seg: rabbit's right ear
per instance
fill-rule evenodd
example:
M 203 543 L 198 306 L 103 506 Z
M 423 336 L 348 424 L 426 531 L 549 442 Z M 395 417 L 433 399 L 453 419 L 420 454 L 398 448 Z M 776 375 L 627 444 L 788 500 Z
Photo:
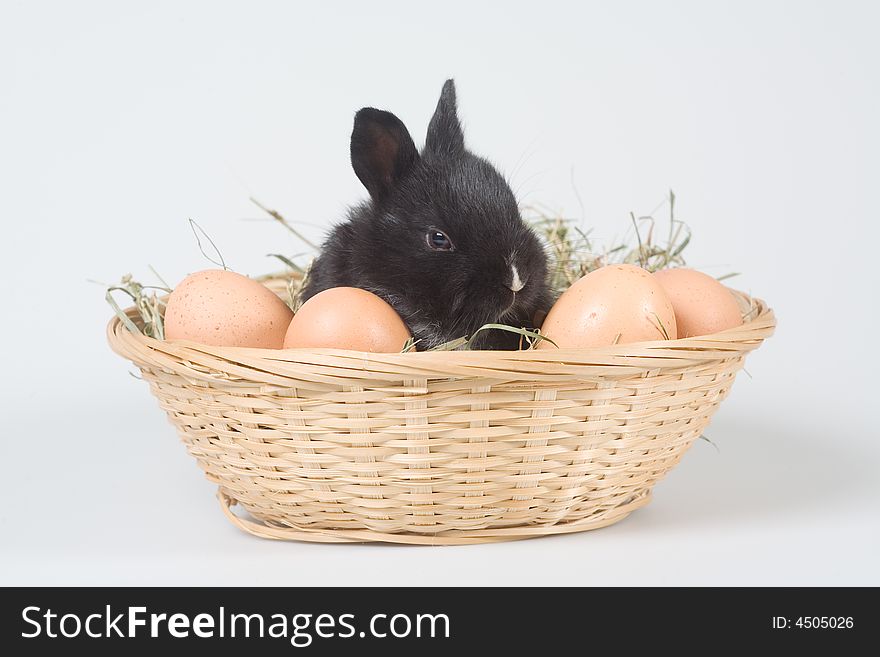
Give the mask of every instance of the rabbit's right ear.
M 464 139 L 462 127 L 457 114 L 456 91 L 453 79 L 448 79 L 443 86 L 437 106 L 428 127 L 425 148 L 426 153 L 443 157 L 458 157 L 464 152 Z
M 377 201 L 384 199 L 397 182 L 405 176 L 417 162 L 419 157 L 414 143 L 406 127 L 394 114 L 372 108 L 364 108 L 356 113 L 351 139 L 351 160 L 355 173 L 367 189 L 373 199 Z

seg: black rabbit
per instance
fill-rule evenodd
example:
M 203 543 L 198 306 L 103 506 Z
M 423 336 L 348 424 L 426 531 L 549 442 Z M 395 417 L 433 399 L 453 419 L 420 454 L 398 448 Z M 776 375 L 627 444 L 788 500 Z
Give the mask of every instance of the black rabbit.
M 355 173 L 368 190 L 370 200 L 350 210 L 348 220 L 332 229 L 312 267 L 301 297 L 303 301 L 328 288 L 342 286 L 358 287 L 375 293 L 394 307 L 412 332 L 420 351 L 456 338 L 469 336 L 486 323 L 498 323 L 531 328 L 550 305 L 545 251 L 534 232 L 522 220 L 516 199 L 505 179 L 490 163 L 466 150 L 457 111 L 454 81 L 446 80 L 420 155 L 406 127 L 393 113 L 365 107 L 356 113 L 351 140 L 351 160 Z M 483 330 L 471 346 L 483 349 L 517 349 L 521 336 L 504 330 Z

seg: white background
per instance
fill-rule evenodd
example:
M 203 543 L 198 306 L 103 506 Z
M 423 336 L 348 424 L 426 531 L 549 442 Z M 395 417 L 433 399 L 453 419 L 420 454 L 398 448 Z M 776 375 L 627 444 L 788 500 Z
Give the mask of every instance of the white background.
M 800 2 L 438 3 L 28 3 L 5 1 L 0 10 L 0 257 L 2 296 L 0 584 L 880 584 L 880 525 L 877 271 L 880 164 L 880 16 L 875 2 Z M 778 333 L 755 354 L 707 433 L 720 450 L 700 440 L 656 491 L 652 504 L 615 526 L 595 532 L 496 545 L 434 548 L 280 543 L 252 538 L 226 523 L 207 484 L 140 380 L 106 347 L 104 291 L 86 280 L 112 281 L 128 271 L 145 280 L 150 263 L 172 282 L 205 265 L 185 221 L 194 217 L 208 230 L 234 269 L 255 275 L 275 268 L 267 252 L 300 253 L 302 246 L 272 222 L 262 221 L 247 197 L 254 194 L 317 237 L 364 193 L 347 161 L 353 111 L 370 104 L 396 111 L 420 143 L 444 78 L 455 76 L 469 145 L 508 173 L 523 203 L 543 203 L 583 220 L 599 240 L 609 241 L 627 231 L 629 210 L 647 214 L 674 188 L 678 213 L 694 230 L 688 263 L 713 274 L 743 272 L 732 283 L 770 301 L 779 317 Z

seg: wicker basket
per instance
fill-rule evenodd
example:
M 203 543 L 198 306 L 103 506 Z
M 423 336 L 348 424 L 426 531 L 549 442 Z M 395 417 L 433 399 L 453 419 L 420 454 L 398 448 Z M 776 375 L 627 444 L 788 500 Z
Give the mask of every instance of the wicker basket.
M 616 522 L 649 502 L 653 485 L 669 471 L 703 430 L 730 389 L 746 355 L 774 332 L 774 314 L 763 301 L 736 292 L 748 319 L 743 326 L 705 337 L 622 345 L 598 349 L 503 352 L 476 351 L 372 354 L 339 350 L 265 350 L 164 342 L 130 332 L 116 317 L 108 324 L 108 336 L 112 349 L 138 366 L 187 448 L 211 481 L 219 486 L 218 496 L 226 516 L 239 527 L 260 537 L 326 542 L 386 542 L 420 544 L 464 544 L 516 539 L 599 528 Z M 280 294 L 286 282 L 270 278 L 266 284 Z M 252 519 L 231 512 L 239 503 Z

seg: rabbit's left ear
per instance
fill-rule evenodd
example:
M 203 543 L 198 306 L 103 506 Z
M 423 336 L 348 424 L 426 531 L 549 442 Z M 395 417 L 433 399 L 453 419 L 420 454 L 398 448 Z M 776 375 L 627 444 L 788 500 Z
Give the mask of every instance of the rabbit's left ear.
M 456 100 L 456 94 L 454 80 L 450 79 L 445 82 L 434 114 L 428 128 L 425 147 L 425 152 L 439 156 L 455 157 L 464 152 L 464 139 L 462 127 L 457 115 Z
M 418 161 L 419 155 L 410 134 L 402 122 L 392 113 L 372 108 L 364 108 L 357 112 L 351 137 L 351 160 L 354 171 L 375 201 L 381 201 L 402 178 L 406 176 Z

